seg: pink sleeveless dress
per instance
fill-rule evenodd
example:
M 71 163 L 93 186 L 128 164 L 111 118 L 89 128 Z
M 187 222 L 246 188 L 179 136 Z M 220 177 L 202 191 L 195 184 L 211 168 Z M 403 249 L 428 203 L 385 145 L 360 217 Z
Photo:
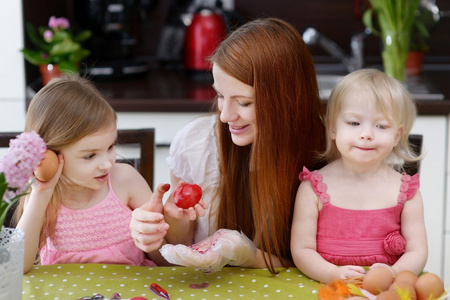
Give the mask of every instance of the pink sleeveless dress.
M 120 264 L 135 265 L 156 266 L 153 262 L 147 259 L 144 252 L 135 246 L 130 230 L 129 225 L 131 218 L 131 209 L 122 203 L 114 192 L 111 185 L 110 179 L 108 179 L 109 191 L 104 200 L 93 207 L 83 210 L 72 210 L 62 205 L 58 211 L 56 227 L 54 235 L 46 239 L 46 244 L 40 251 L 41 264 L 90 263 Z
M 336 265 L 350 265 L 369 266 L 375 263 L 384 263 L 392 266 L 400 257 L 405 250 L 405 241 L 401 234 L 401 214 L 405 202 L 413 197 L 419 187 L 418 173 L 413 176 L 403 174 L 398 198 L 397 205 L 389 208 L 372 210 L 353 210 L 336 207 L 330 203 L 330 197 L 326 192 L 328 187 L 322 181 L 322 175 L 315 171 L 311 172 L 305 167 L 299 176 L 300 180 L 310 180 L 312 186 L 323 205 L 318 217 L 316 245 L 317 251 L 324 259 Z

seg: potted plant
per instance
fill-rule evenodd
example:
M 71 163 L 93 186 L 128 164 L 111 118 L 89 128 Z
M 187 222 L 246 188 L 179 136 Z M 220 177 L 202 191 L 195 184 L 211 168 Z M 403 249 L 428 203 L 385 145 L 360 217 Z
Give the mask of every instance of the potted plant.
M 5 154 L 0 160 L 0 269 L 0 299 L 21 299 L 22 293 L 23 268 L 24 254 L 24 233 L 21 229 L 5 227 L 4 224 L 8 211 L 19 199 L 27 193 L 34 179 L 31 179 L 34 171 L 44 157 L 44 153 L 47 148 L 43 139 L 36 132 L 33 131 L 29 132 L 23 132 L 14 139 L 10 140 L 9 148 Z
M 407 75 L 418 75 L 421 73 L 423 58 L 425 54 L 429 49 L 429 45 L 428 43 L 430 36 L 430 31 L 436 22 L 439 21 L 439 15 L 438 10 L 436 6 L 430 6 L 420 5 L 418 10 L 417 10 L 411 30 L 411 34 L 409 52 L 407 61 L 406 66 L 406 71 Z
M 369 0 L 371 7 L 363 14 L 363 23 L 375 34 L 380 36 L 383 43 L 382 58 L 384 70 L 386 74 L 404 83 L 406 73 L 405 72 L 407 56 L 408 56 L 411 31 L 415 18 L 416 12 L 419 6 L 420 0 Z M 372 23 L 372 16 L 375 16 L 380 30 L 375 29 Z
M 91 31 L 85 30 L 77 35 L 73 34 L 70 28 L 70 23 L 68 19 L 62 17 L 58 18 L 54 16 L 49 18 L 48 27 L 41 27 L 37 29 L 30 23 L 26 24 L 26 31 L 32 43 L 36 46 L 38 50 L 29 49 L 25 48 L 21 50 L 26 60 L 32 64 L 39 66 L 41 73 L 43 76 L 44 85 L 46 84 L 45 75 L 45 71 L 52 71 L 57 73 L 77 73 L 79 70 L 79 64 L 85 58 L 90 55 L 90 51 L 82 47 L 80 43 L 91 37 Z

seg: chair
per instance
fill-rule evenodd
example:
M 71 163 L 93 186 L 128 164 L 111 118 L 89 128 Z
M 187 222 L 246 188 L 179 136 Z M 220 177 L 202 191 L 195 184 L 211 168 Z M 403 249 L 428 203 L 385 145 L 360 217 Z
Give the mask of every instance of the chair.
M 140 145 L 140 158 L 123 158 L 116 160 L 119 162 L 124 162 L 128 163 L 132 165 L 137 169 L 147 182 L 151 189 L 153 190 L 154 166 L 155 137 L 155 130 L 151 128 L 142 129 L 118 130 L 118 140 L 117 138 L 118 145 L 127 145 L 136 144 Z
M 416 155 L 420 155 L 422 152 L 423 136 L 418 134 L 410 134 L 408 138 L 409 138 L 409 142 L 413 151 Z M 420 165 L 421 161 L 416 161 L 418 162 L 408 162 L 404 164 L 403 168 L 406 174 L 413 175 L 419 172 L 420 168 Z

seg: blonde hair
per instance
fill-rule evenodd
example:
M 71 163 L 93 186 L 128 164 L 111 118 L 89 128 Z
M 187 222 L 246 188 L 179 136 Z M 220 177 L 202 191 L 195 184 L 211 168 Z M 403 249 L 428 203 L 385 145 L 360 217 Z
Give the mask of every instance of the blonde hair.
M 117 119 L 115 112 L 107 101 L 89 80 L 76 75 L 67 75 L 52 80 L 34 96 L 29 106 L 26 118 L 25 131 L 36 131 L 46 143 L 47 148 L 58 153 L 65 147 L 74 143 L 91 134 L 115 124 Z M 57 212 L 60 206 L 61 188 L 65 181 L 62 175 L 55 188 L 55 191 L 47 208 L 44 220 L 44 225 L 41 231 L 40 242 L 40 248 L 45 244 L 46 237 L 52 235 L 55 229 Z M 23 212 L 25 198 L 21 200 L 14 214 L 14 222 L 17 223 Z
M 359 90 L 364 92 L 364 96 L 375 101 L 378 109 L 383 113 L 390 124 L 397 127 L 402 126 L 403 132 L 399 142 L 393 149 L 392 153 L 386 160 L 387 163 L 397 169 L 402 166 L 404 162 L 411 162 L 420 160 L 422 156 L 417 156 L 411 148 L 408 138 L 417 114 L 415 103 L 411 96 L 402 83 L 388 76 L 380 70 L 374 69 L 363 69 L 351 73 L 343 78 L 332 90 L 328 103 L 326 113 L 326 117 L 328 130 L 327 135 L 327 148 L 322 156 L 329 162 L 341 157 L 336 144 L 330 137 L 330 128 L 335 126 L 337 118 L 341 109 L 343 99 L 350 93 Z

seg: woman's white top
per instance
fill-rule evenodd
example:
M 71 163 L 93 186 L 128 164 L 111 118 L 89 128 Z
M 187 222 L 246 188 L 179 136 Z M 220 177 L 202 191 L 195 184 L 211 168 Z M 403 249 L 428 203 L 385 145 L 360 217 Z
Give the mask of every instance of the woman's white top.
M 213 234 L 217 229 L 217 214 L 218 200 L 213 200 L 214 195 L 218 186 L 219 178 L 219 163 L 217 141 L 214 128 L 217 119 L 216 115 L 211 115 L 198 118 L 194 120 L 181 129 L 176 135 L 170 146 L 169 156 L 167 160 L 168 165 L 173 175 L 189 183 L 194 183 L 200 185 L 203 192 L 202 199 L 210 204 L 205 216 L 197 219 L 194 240 L 194 244 Z

